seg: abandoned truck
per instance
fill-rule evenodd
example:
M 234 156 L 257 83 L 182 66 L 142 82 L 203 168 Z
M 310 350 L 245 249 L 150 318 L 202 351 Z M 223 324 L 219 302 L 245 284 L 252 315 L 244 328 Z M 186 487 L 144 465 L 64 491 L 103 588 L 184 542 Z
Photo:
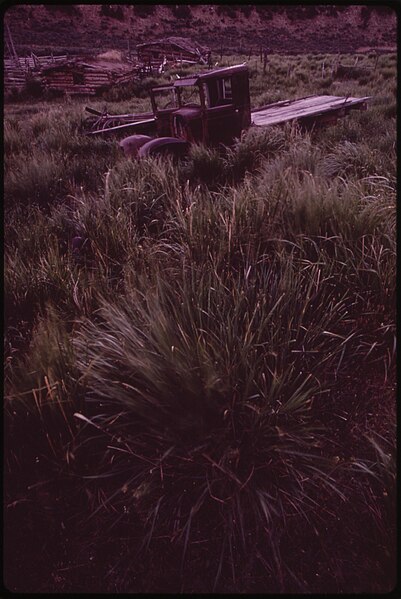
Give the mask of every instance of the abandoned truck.
M 139 158 L 166 153 L 176 156 L 186 156 L 190 144 L 200 142 L 210 146 L 229 145 L 249 127 L 270 126 L 296 120 L 300 125 L 308 127 L 316 123 L 325 125 L 335 123 L 339 117 L 343 117 L 352 109 L 366 109 L 366 103 L 369 97 L 356 98 L 321 95 L 314 95 L 294 100 L 285 100 L 251 110 L 249 83 L 249 71 L 246 64 L 228 67 L 216 69 L 177 80 L 170 84 L 153 87 L 150 92 L 152 112 L 141 115 L 111 115 L 98 113 L 92 109 L 87 109 L 98 117 L 92 124 L 92 130 L 87 133 L 91 135 L 126 132 L 136 133 L 123 139 L 119 143 L 127 156 Z

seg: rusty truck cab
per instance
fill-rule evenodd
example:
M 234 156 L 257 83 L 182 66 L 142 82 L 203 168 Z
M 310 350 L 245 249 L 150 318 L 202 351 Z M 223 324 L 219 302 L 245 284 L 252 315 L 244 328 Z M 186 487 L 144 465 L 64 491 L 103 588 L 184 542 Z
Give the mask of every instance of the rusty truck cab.
M 209 145 L 216 146 L 220 144 L 231 144 L 235 138 L 240 136 L 242 130 L 248 128 L 251 123 L 251 116 L 249 86 L 249 73 L 246 65 L 237 65 L 211 71 L 177 80 L 173 84 L 165 86 L 158 86 L 151 89 L 151 100 L 159 136 L 171 136 L 191 142 L 202 142 Z

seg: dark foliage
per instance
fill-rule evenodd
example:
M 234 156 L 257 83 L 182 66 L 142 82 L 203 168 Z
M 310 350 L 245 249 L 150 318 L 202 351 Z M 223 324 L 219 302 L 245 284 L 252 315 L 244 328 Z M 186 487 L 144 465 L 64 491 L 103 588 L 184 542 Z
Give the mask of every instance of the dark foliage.
M 306 5 L 302 6 L 287 6 L 286 13 L 289 20 L 295 21 L 305 19 L 310 19 L 314 18 L 318 15 L 320 11 L 320 7 L 311 5 Z
M 235 6 L 231 5 L 219 5 L 216 11 L 219 16 L 223 16 L 235 19 L 237 16 L 237 9 Z
M 123 20 L 124 18 L 124 11 L 121 5 L 102 5 L 100 11 L 101 16 L 105 16 L 119 20 Z
M 156 7 L 156 5 L 150 4 L 140 4 L 138 5 L 133 5 L 132 8 L 136 16 L 140 17 L 141 18 L 145 18 L 154 14 Z
M 192 19 L 192 15 L 190 7 L 187 5 L 174 5 L 170 7 L 173 14 L 175 18 L 180 19 L 185 19 L 190 20 Z
M 45 5 L 46 10 L 52 13 L 62 13 L 73 16 L 81 14 L 81 12 L 78 6 L 74 4 L 61 5 L 57 4 L 48 4 L 50 5 Z

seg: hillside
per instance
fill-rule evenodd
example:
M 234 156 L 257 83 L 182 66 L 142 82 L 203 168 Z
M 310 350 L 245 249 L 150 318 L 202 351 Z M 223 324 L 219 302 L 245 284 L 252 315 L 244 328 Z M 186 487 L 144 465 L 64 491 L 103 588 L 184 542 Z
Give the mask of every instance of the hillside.
M 274 53 L 309 53 L 316 52 L 329 53 L 362 51 L 369 48 L 386 47 L 394 49 L 396 42 L 396 12 L 385 6 L 315 6 L 297 5 L 293 6 L 271 5 L 54 5 L 19 5 L 8 8 L 5 14 L 5 22 L 9 25 L 16 50 L 21 55 L 32 50 L 38 53 L 59 50 L 72 52 L 135 48 L 136 44 L 162 36 L 175 35 L 194 37 L 201 42 L 210 46 L 215 53 L 237 51 L 257 53 L 261 46 Z

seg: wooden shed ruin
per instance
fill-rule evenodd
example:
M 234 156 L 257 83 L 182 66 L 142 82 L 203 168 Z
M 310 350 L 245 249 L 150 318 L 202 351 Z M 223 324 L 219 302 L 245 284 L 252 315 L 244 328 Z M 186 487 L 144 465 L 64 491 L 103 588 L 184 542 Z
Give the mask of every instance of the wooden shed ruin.
M 70 60 L 59 64 L 46 67 L 41 70 L 42 81 L 43 85 L 46 90 L 53 90 L 70 94 L 76 94 L 93 95 L 106 90 L 113 86 L 121 83 L 125 83 L 136 77 L 136 71 L 125 68 L 108 68 L 99 64 L 91 64 L 86 62 Z
M 138 60 L 144 64 L 160 64 L 166 58 L 168 62 L 182 62 L 192 64 L 208 64 L 211 53 L 210 49 L 188 39 L 180 37 L 169 37 L 155 41 L 143 43 L 136 46 Z

